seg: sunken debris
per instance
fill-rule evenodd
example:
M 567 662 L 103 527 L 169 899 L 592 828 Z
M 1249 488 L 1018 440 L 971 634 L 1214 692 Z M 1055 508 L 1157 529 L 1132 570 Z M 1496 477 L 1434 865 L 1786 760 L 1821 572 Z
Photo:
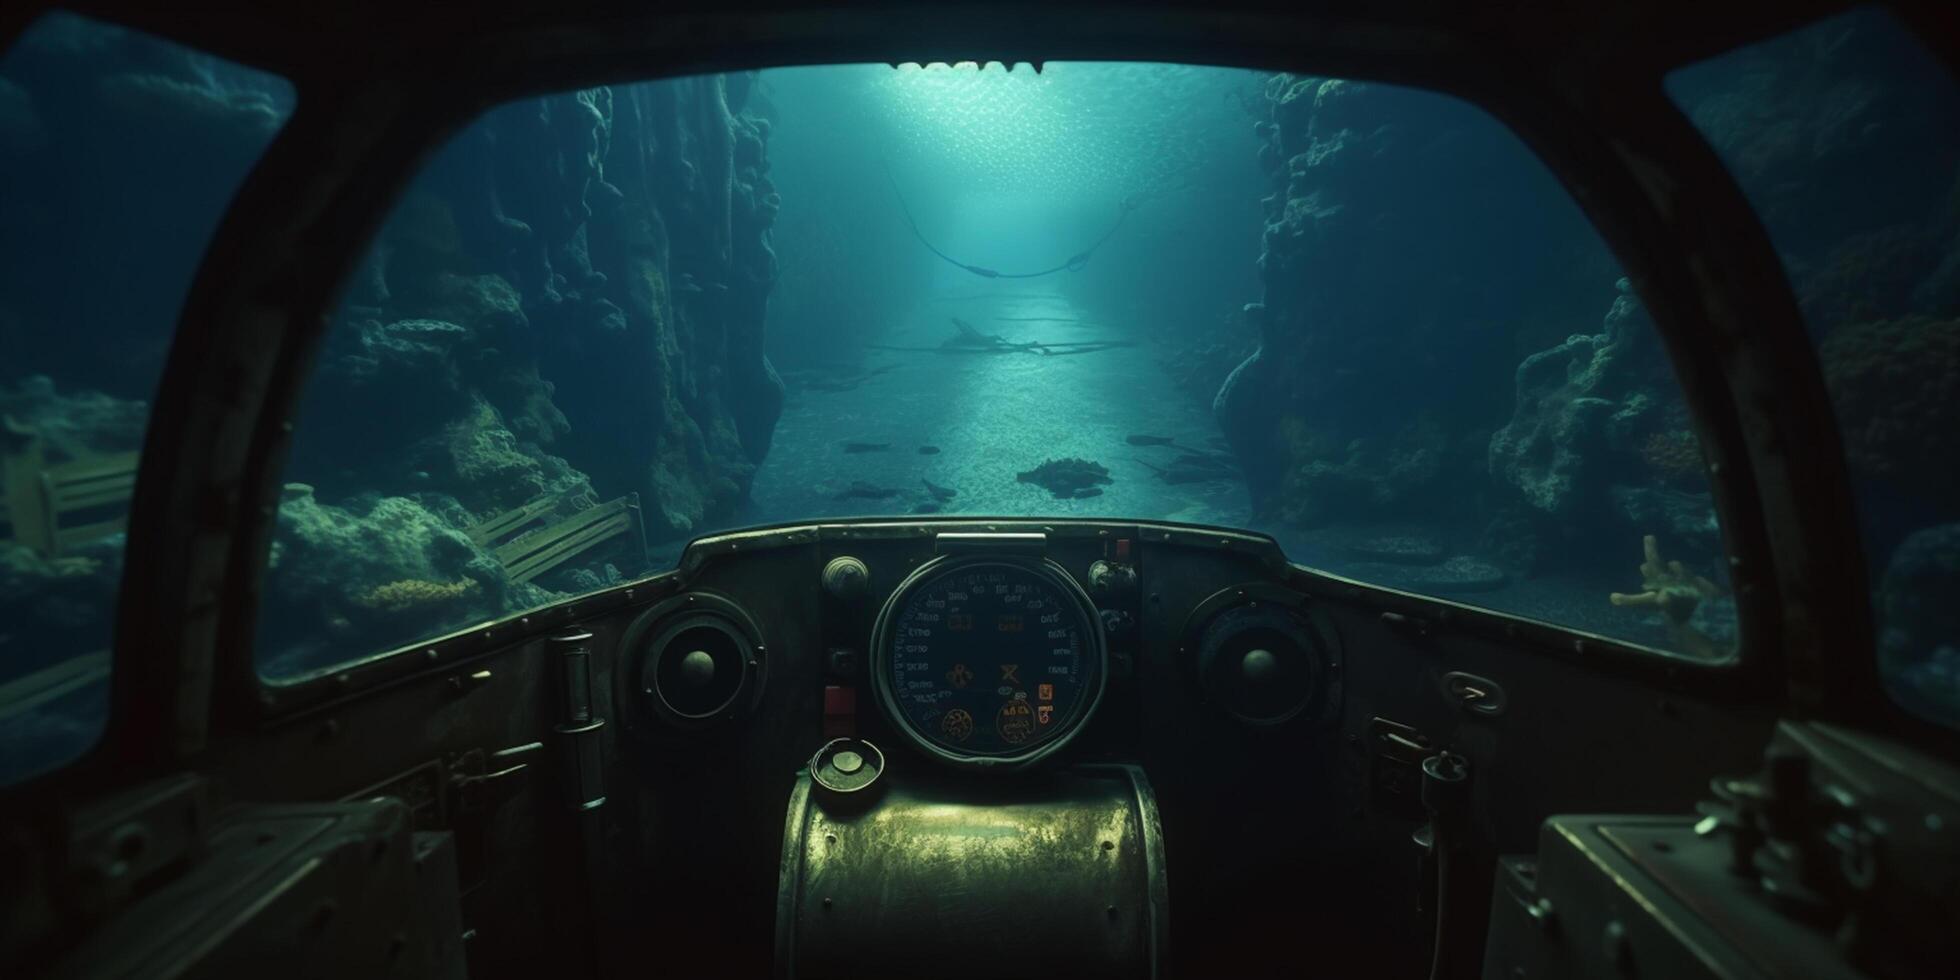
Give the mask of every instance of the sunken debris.
M 927 480 L 922 479 L 922 483 L 935 500 L 942 503 L 952 500 L 959 493 L 956 489 L 939 485 Z
M 1104 493 L 1100 486 L 1114 482 L 1105 466 L 1085 459 L 1071 457 L 1057 460 L 1048 460 L 1032 470 L 1017 474 L 1017 481 L 1035 484 L 1049 490 L 1053 496 L 1063 499 L 1077 499 L 1098 496 Z

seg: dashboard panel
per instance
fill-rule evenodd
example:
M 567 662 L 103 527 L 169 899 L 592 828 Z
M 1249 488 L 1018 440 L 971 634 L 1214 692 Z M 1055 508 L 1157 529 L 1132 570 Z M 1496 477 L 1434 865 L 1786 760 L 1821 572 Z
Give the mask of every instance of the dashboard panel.
M 670 907 L 654 881 L 687 881 L 693 901 L 669 913 L 662 932 L 691 937 L 731 935 L 723 908 L 757 908 L 776 894 L 785 812 L 801 771 L 836 776 L 835 759 L 848 759 L 852 789 L 863 787 L 873 758 L 879 783 L 853 795 L 858 800 L 925 798 L 998 801 L 1003 813 L 1096 767 L 1135 767 L 1154 789 L 1171 868 L 1226 867 L 1241 860 L 1267 874 L 1289 865 L 1281 852 L 1241 855 L 1233 837 L 1200 839 L 1198 830 L 1246 795 L 1246 779 L 1283 769 L 1296 777 L 1259 788 L 1299 825 L 1307 800 L 1347 794 L 1349 780 L 1335 775 L 1334 736 L 1313 734 L 1339 718 L 1341 647 L 1308 594 L 1286 584 L 1295 572 L 1270 538 L 1196 527 L 1101 521 L 869 521 L 755 530 L 697 540 L 618 640 L 613 682 L 623 723 L 616 734 L 628 804 L 617 816 L 628 826 L 646 822 L 648 890 L 630 899 Z M 747 941 L 702 947 L 700 970 L 730 972 L 728 957 L 756 957 L 732 972 L 766 972 L 770 953 Z M 1195 909 L 1215 900 L 1189 872 L 1177 893 Z
M 214 762 L 257 800 L 303 800 L 452 778 L 459 792 L 417 791 L 432 825 L 456 821 L 465 911 L 521 904 L 557 930 L 588 916 L 617 941 L 602 952 L 623 973 L 653 944 L 675 975 L 766 975 L 780 959 L 769 938 L 784 893 L 833 899 L 820 880 L 783 888 L 787 818 L 802 787 L 809 844 L 799 865 L 820 876 L 930 839 L 944 845 L 925 860 L 888 863 L 923 895 L 907 923 L 930 922 L 933 895 L 978 895 L 975 943 L 1005 932 L 996 910 L 1034 915 L 1069 882 L 1050 861 L 994 882 L 1026 901 L 968 887 L 1011 825 L 1075 841 L 1090 810 L 1125 828 L 1161 826 L 1161 832 L 1100 836 L 1081 868 L 1140 871 L 1123 888 L 1163 885 L 1129 843 L 1160 844 L 1173 900 L 1166 940 L 1178 972 L 1262 976 L 1261 951 L 1308 919 L 1353 945 L 1389 948 L 1421 926 L 1414 831 L 1426 820 L 1413 752 L 1444 745 L 1471 761 L 1477 818 L 1505 854 L 1532 848 L 1543 814 L 1693 803 L 1713 746 L 1736 746 L 1745 766 L 1772 714 L 1750 709 L 1743 675 L 1703 676 L 1670 661 L 1550 626 L 1367 586 L 1289 564 L 1271 539 L 1219 529 L 1121 521 L 881 520 L 757 529 L 696 540 L 670 572 L 480 626 L 304 684 L 257 689 L 253 704 L 280 718 L 268 738 L 225 742 Z M 889 644 L 908 610 L 940 613 L 984 584 L 989 605 L 959 609 L 971 630 L 913 617 L 929 633 L 923 660 Z M 523 849 L 554 834 L 589 842 L 590 867 L 532 860 Z M 479 934 L 473 959 L 523 963 L 530 932 Z M 952 708 L 909 715 L 880 701 L 879 683 L 940 695 Z M 899 804 L 920 833 L 912 844 L 863 834 Z M 892 934 L 831 934 L 819 910 L 804 935 L 832 943 L 896 941 Z M 1048 700 L 1024 672 L 1043 659 L 1070 672 Z M 954 706 L 975 717 L 973 734 L 955 738 L 941 727 Z M 1142 935 L 1120 911 L 1091 917 L 1112 935 Z M 1034 638 L 1005 596 L 1040 600 Z M 1471 705 L 1451 681 L 1467 676 L 1496 697 Z M 340 753 L 334 767 L 292 765 L 328 748 Z M 840 907 L 836 922 L 883 922 Z M 561 887 L 537 888 L 526 861 Z M 910 936 L 919 949 L 949 936 Z

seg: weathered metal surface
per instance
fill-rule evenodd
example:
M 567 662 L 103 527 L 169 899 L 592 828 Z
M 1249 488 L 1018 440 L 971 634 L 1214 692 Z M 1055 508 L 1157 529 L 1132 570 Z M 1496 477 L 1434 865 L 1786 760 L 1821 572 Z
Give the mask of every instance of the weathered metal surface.
M 1695 836 L 1692 817 L 1558 816 L 1546 822 L 1535 862 L 1508 859 L 1496 882 L 1484 970 L 1487 977 L 1557 977 L 1606 980 L 1632 975 L 1668 978 L 1738 980 L 1778 977 L 1852 980 L 1865 975 L 1845 964 L 1829 934 L 1782 919 L 1726 871 L 1726 847 Z M 1687 891 L 1675 891 L 1648 866 L 1656 858 L 1668 864 L 1670 878 L 1685 876 L 1697 884 Z
M 777 975 L 803 979 L 866 976 L 999 977 L 1159 977 L 1167 943 L 1168 899 L 1160 825 L 1153 797 L 1140 768 L 1082 767 L 1045 778 L 1007 783 L 897 783 L 864 804 L 812 790 L 807 774 L 799 779 L 788 814 L 777 914 Z
M 214 827 L 201 855 L 187 871 L 138 900 L 94 935 L 50 975 L 224 977 L 285 975 L 303 967 L 307 975 L 322 977 L 411 977 L 460 975 L 459 942 L 438 932 L 456 926 L 454 864 L 442 852 L 445 834 L 416 848 L 406 809 L 392 799 L 351 803 L 241 808 Z
M 1508 858 L 1500 864 L 1484 968 L 1486 976 L 1605 978 L 1633 975 L 1690 978 L 1912 978 L 1950 975 L 1960 943 L 1953 928 L 1960 867 L 1948 831 L 1960 800 L 1960 773 L 1950 765 L 1875 738 L 1820 724 L 1784 722 L 1772 738 L 1760 773 L 1716 778 L 1698 816 L 1561 816 L 1545 821 L 1535 860 Z

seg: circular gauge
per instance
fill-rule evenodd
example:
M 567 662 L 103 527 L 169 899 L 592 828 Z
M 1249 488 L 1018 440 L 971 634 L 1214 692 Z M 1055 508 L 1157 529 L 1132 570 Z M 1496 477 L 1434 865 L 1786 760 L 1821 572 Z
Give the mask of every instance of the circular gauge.
M 1100 702 L 1104 686 L 1106 655 L 1100 620 L 1089 598 L 1068 574 L 1051 561 L 990 558 L 940 559 L 926 564 L 902 582 L 880 612 L 874 632 L 873 680 L 883 709 L 896 727 L 925 752 L 958 765 L 1011 767 L 1030 763 L 1060 748 L 1086 723 Z

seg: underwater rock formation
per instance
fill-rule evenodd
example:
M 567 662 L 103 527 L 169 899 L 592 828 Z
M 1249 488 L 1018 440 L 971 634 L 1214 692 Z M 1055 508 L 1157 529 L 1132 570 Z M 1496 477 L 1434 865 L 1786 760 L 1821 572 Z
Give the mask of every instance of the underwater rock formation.
M 143 402 L 116 398 L 98 391 L 75 391 L 62 395 L 51 378 L 34 374 L 11 386 L 0 382 L 0 428 L 0 454 L 14 447 L 6 443 L 32 438 L 40 442 L 45 462 L 54 463 L 96 455 L 130 451 L 140 448 L 147 417 L 147 406 Z
M 1949 503 L 1960 495 L 1960 432 L 1950 423 L 1960 417 L 1960 318 L 1911 317 L 1843 326 L 1824 340 L 1819 350 L 1825 377 L 1839 420 L 1848 458 L 1859 476 L 1885 482 L 1893 495 L 1904 494 L 1929 502 Z
M 5 636 L 0 638 L 0 649 L 7 655 L 7 677 L 16 677 L 85 651 L 71 648 L 73 636 L 95 637 L 105 650 L 109 641 L 108 623 L 113 622 L 116 588 L 121 576 L 123 539 L 119 535 L 85 544 L 58 557 L 46 557 L 10 541 L 0 540 L 0 622 L 6 623 Z M 67 644 L 44 641 L 51 637 L 71 638 Z
M 1195 335 L 1176 333 L 1164 338 L 1165 347 L 1158 361 L 1174 388 L 1210 407 L 1227 377 L 1256 350 L 1257 325 L 1263 313 L 1263 306 L 1255 303 L 1221 319 L 1216 325 Z
M 1258 124 L 1259 160 L 1271 179 L 1260 265 L 1265 297 L 1243 311 L 1259 342 L 1217 390 L 1213 410 L 1243 470 L 1256 510 L 1290 524 L 1407 519 L 1449 507 L 1453 489 L 1475 478 L 1485 432 L 1465 433 L 1464 420 L 1498 417 L 1502 392 L 1464 379 L 1502 377 L 1514 367 L 1510 352 L 1480 339 L 1491 329 L 1519 332 L 1520 296 L 1552 305 L 1591 289 L 1587 232 L 1542 168 L 1474 110 L 1454 101 L 1411 90 L 1284 74 L 1272 77 L 1265 94 L 1269 118 Z M 1522 212 L 1547 226 L 1543 236 L 1495 236 L 1483 230 L 1513 225 Z
M 1582 334 L 1525 358 L 1515 372 L 1515 398 L 1510 420 L 1491 435 L 1487 448 L 1488 474 L 1502 493 L 1491 521 L 1504 527 L 1487 531 L 1487 539 L 1504 539 L 1507 560 L 1521 570 L 1530 570 L 1550 554 L 1584 552 L 1604 529 L 1629 539 L 1642 534 L 1660 533 L 1668 548 L 1698 562 L 1714 561 L 1721 553 L 1721 542 L 1698 440 L 1689 429 L 1686 409 L 1646 314 L 1624 279 L 1598 334 Z
M 1107 467 L 1082 458 L 1048 459 L 1032 470 L 1018 473 L 1016 478 L 1018 482 L 1034 484 L 1048 490 L 1055 497 L 1061 499 L 1076 499 L 1102 495 L 1101 486 L 1113 482 Z
M 294 473 L 336 493 L 375 487 L 447 492 L 479 515 L 544 494 L 639 493 L 653 539 L 684 535 L 734 510 L 768 448 L 784 390 L 762 352 L 763 317 L 776 269 L 768 233 L 780 204 L 767 177 L 767 121 L 743 115 L 744 78 L 703 77 L 531 98 L 495 109 L 442 152 L 387 223 L 349 297 L 348 319 L 331 340 L 317 404 L 334 406 L 333 419 L 303 418 Z M 363 411 L 384 412 L 398 424 L 366 473 L 341 475 L 331 469 L 354 456 L 321 429 L 358 434 L 374 425 Z
M 512 581 L 496 559 L 456 527 L 465 512 L 451 500 L 369 496 L 364 503 L 339 506 L 319 503 L 310 485 L 287 484 L 278 512 L 278 529 L 267 572 L 265 616 L 269 639 L 277 653 L 262 666 L 269 675 L 298 673 L 312 658 L 311 644 L 331 643 L 335 649 L 379 649 L 443 628 L 456 628 L 548 601 L 553 594 L 535 586 Z
M 1597 334 L 1572 336 L 1560 345 L 1527 357 L 1517 368 L 1514 410 L 1511 421 L 1490 436 L 1489 469 L 1495 479 L 1518 490 L 1532 507 L 1556 516 L 1571 517 L 1587 506 L 1600 503 L 1612 473 L 1607 466 L 1615 451 L 1635 450 L 1644 445 L 1669 385 L 1665 364 L 1652 351 L 1651 326 L 1627 282 L 1621 279 L 1620 292 Z
M 9 320 L 7 364 L 129 398 L 144 397 L 155 384 L 170 328 L 203 248 L 227 201 L 280 122 L 274 79 L 241 70 L 223 71 L 182 49 L 140 41 L 129 32 L 57 13 L 20 35 L 6 53 L 6 79 L 0 79 L 0 215 L 0 253 L 10 258 L 0 269 L 0 321 Z M 14 380 L 13 372 L 0 365 L 0 380 Z
M 1956 114 L 1951 80 L 1934 61 L 1902 56 L 1897 37 L 1881 15 L 1862 13 L 1843 16 L 1684 70 L 1669 88 L 1732 170 L 1771 234 L 1813 332 L 1824 337 L 1841 326 L 1917 314 L 1960 315 L 1960 130 L 1949 124 Z
M 1951 601 L 1960 591 L 1960 522 L 1923 528 L 1909 535 L 1893 553 L 1880 581 L 1878 604 L 1883 629 L 1878 641 L 1882 673 L 1893 687 L 1919 709 L 1937 711 L 1949 716 L 1960 707 L 1960 606 Z
M 1870 567 L 1879 568 L 1910 533 L 1954 520 L 1960 485 L 1954 466 L 1956 413 L 1960 413 L 1960 127 L 1960 99 L 1944 66 L 1920 53 L 1889 16 L 1869 8 L 1853 11 L 1679 72 L 1669 89 L 1717 150 L 1764 221 L 1819 350 L 1861 507 L 1861 530 Z

